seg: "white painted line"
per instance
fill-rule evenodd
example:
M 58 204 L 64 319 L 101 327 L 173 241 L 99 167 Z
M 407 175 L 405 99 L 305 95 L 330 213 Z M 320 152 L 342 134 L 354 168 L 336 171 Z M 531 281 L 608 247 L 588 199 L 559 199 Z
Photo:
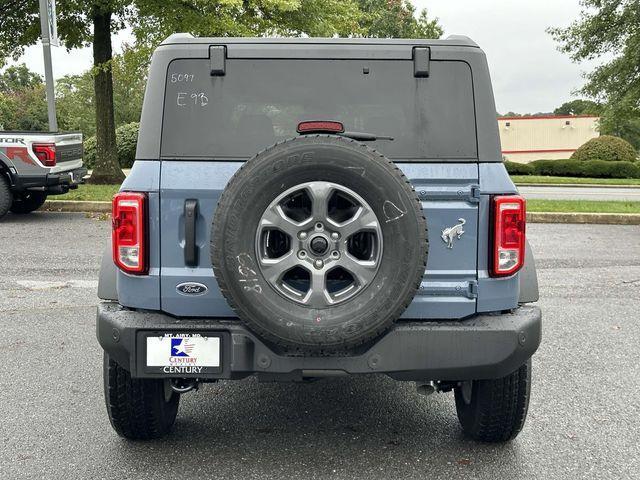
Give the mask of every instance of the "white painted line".
M 16 280 L 16 283 L 20 286 L 32 290 L 45 290 L 67 288 L 93 289 L 97 289 L 98 285 L 98 280 L 90 280 L 70 279 L 72 280 L 60 281 L 51 281 L 29 280 Z

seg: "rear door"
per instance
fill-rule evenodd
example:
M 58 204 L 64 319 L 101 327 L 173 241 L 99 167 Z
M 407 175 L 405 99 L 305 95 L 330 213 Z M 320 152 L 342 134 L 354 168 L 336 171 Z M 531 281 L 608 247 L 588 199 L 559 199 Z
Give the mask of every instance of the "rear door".
M 303 120 L 341 120 L 347 129 L 395 137 L 393 142 L 379 141 L 369 144 L 396 162 L 410 179 L 422 202 L 429 228 L 430 254 L 424 280 L 404 318 L 460 318 L 475 313 L 477 290 L 478 178 L 476 130 L 471 69 L 467 63 L 452 61 L 430 61 L 428 77 L 416 76 L 412 45 L 393 45 L 385 49 L 357 48 L 346 51 L 343 46 L 328 45 L 298 49 L 285 45 L 272 45 L 264 51 L 245 45 L 227 45 L 222 70 L 212 76 L 213 66 L 220 67 L 219 59 L 175 59 L 167 70 L 161 153 L 162 167 L 160 190 L 162 309 L 178 316 L 233 316 L 217 288 L 210 263 L 209 244 L 212 217 L 219 196 L 234 172 L 251 156 L 275 142 L 297 135 L 295 126 Z M 203 284 L 207 294 L 184 293 L 184 283 Z

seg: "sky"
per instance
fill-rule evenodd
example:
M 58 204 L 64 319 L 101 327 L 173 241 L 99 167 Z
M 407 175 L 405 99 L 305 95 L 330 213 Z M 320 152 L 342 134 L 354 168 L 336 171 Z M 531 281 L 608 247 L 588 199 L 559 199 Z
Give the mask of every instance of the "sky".
M 452 34 L 467 35 L 479 44 L 487 54 L 495 92 L 497 111 L 503 114 L 510 111 L 522 113 L 550 112 L 566 101 L 576 98 L 572 93 L 583 85 L 582 73 L 591 70 L 594 64 L 576 65 L 564 54 L 557 51 L 557 46 L 546 30 L 549 26 L 565 26 L 578 17 L 580 12 L 579 0 L 412 0 L 418 9 L 427 8 L 431 17 L 438 17 L 446 36 Z M 90 47 L 67 52 L 63 47 L 53 48 L 53 69 L 56 77 L 83 72 L 91 66 L 92 56 Z M 42 52 L 41 46 L 31 46 L 19 61 L 27 64 L 30 69 L 43 75 Z M 129 32 L 121 32 L 114 40 L 115 52 L 119 51 L 120 45 L 130 37 Z

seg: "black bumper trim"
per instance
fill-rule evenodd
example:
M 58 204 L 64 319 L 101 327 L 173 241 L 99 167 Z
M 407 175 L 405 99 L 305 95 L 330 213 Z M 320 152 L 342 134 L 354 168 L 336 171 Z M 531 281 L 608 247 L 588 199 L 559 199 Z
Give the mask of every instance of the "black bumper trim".
M 158 312 L 139 311 L 127 309 L 114 302 L 103 302 L 98 306 L 97 321 L 97 338 L 104 350 L 135 377 L 147 378 L 167 376 L 145 372 L 141 343 L 144 332 L 182 332 L 205 331 L 222 333 L 224 342 L 221 373 L 205 375 L 192 375 L 205 379 L 229 379 L 242 378 L 257 373 L 270 378 L 291 378 L 320 375 L 384 373 L 399 380 L 436 380 L 451 381 L 502 377 L 515 370 L 533 355 L 541 341 L 541 310 L 535 306 L 523 306 L 510 313 L 491 315 L 478 315 L 467 320 L 449 321 L 399 322 L 364 353 L 353 356 L 306 357 L 278 355 L 237 320 L 219 319 L 180 319 Z
M 88 172 L 84 166 L 76 169 L 67 171 L 38 175 L 27 176 L 23 175 L 13 175 L 13 190 L 20 192 L 30 189 L 38 189 L 42 190 L 43 188 L 53 194 L 66 192 L 60 191 L 55 187 L 67 187 L 77 185 L 84 183 L 83 178 Z

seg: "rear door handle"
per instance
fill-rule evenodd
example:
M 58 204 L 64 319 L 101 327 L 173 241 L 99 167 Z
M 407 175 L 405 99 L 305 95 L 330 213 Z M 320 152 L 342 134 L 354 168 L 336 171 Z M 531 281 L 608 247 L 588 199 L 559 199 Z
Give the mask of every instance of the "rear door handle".
M 184 207 L 185 229 L 185 235 L 184 258 L 186 266 L 194 267 L 198 265 L 198 249 L 196 243 L 196 224 L 198 213 L 198 201 L 194 199 L 186 199 Z

